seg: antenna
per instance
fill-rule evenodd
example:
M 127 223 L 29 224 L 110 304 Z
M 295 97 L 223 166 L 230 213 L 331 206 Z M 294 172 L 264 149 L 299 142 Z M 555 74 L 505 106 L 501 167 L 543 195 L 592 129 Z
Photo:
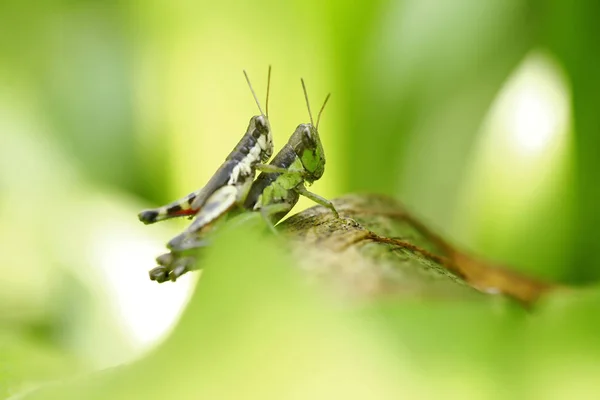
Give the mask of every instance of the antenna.
M 314 127 L 312 115 L 309 103 L 309 101 L 305 85 L 303 78 L 301 78 L 301 81 L 305 97 L 306 103 L 308 110 L 311 123 L 311 125 L 313 125 Z
M 264 114 L 261 107 L 257 97 L 250 82 L 249 78 L 245 70 L 243 70 L 243 72 L 244 74 L 250 89 L 253 96 L 260 112 L 262 116 Z
M 266 116 L 268 119 L 269 111 L 269 96 L 270 90 L 271 72 L 271 65 L 269 65 L 268 72 L 267 88 L 266 97 Z
M 326 97 L 322 106 L 318 114 L 316 129 L 318 130 L 318 128 L 322 113 L 331 95 L 331 93 L 328 93 Z

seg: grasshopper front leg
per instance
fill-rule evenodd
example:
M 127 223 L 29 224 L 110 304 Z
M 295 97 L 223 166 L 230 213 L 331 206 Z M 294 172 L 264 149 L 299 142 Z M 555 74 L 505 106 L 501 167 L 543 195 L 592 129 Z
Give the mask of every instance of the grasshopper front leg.
M 314 193 L 307 190 L 303 183 L 298 185 L 295 189 L 299 194 L 308 198 L 316 203 L 325 207 L 331 210 L 336 218 L 340 218 L 339 214 L 335 208 L 332 202 Z
M 302 177 L 305 175 L 305 171 L 297 169 L 288 169 L 270 164 L 257 164 L 255 167 L 257 171 L 269 173 L 277 173 L 289 175 L 296 175 Z
M 174 282 L 178 278 L 188 272 L 199 269 L 196 255 L 183 255 L 171 252 L 163 254 L 156 258 L 158 266 L 149 271 L 150 279 L 159 283 L 163 283 L 169 280 Z M 196 248 L 206 247 L 207 243 L 198 240 Z
M 167 281 L 175 282 L 178 278 L 188 272 L 195 270 L 195 265 L 196 261 L 195 258 L 189 257 L 183 257 L 185 258 L 176 259 L 171 265 L 167 266 L 158 266 L 149 271 L 150 280 L 155 281 L 158 283 L 163 283 Z

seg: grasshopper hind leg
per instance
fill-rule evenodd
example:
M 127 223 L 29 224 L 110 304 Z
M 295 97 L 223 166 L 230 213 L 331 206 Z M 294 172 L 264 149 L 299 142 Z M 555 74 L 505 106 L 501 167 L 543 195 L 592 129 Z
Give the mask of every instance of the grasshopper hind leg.
M 143 210 L 138 215 L 139 220 L 145 224 L 151 224 L 171 218 L 182 217 L 191 217 L 195 215 L 198 210 L 191 207 L 191 205 L 197 197 L 197 191 L 190 194 L 169 204 L 156 208 Z
M 184 232 L 170 240 L 167 244 L 167 248 L 172 251 L 179 252 L 187 251 L 206 246 L 210 242 L 207 240 L 202 238 L 195 235 Z
M 238 192 L 235 186 L 224 186 L 213 193 L 208 199 L 191 224 L 185 231 L 169 241 L 167 244 L 168 249 L 176 251 L 182 251 L 197 247 L 194 243 L 194 239 L 205 234 L 207 231 L 211 230 L 213 225 L 226 217 L 236 206 Z
M 190 209 L 188 210 L 179 210 L 174 212 L 170 212 L 160 207 L 161 208 L 150 209 L 144 210 L 138 214 L 139 220 L 145 224 L 151 224 L 162 221 L 167 219 L 181 217 L 191 217 L 195 215 L 195 211 Z

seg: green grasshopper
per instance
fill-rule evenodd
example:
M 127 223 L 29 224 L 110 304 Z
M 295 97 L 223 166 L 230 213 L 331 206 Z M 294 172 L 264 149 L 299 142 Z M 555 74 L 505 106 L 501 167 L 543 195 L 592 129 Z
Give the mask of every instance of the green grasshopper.
M 266 105 L 267 115 L 264 114 L 246 72 L 244 72 L 247 82 L 261 114 L 251 118 L 247 131 L 223 163 L 204 187 L 184 197 L 166 205 L 157 208 L 144 210 L 138 214 L 138 218 L 145 224 L 150 224 L 171 218 L 185 216 L 192 217 L 197 214 L 200 210 L 204 210 L 204 220 L 209 215 L 212 220 L 235 206 L 236 203 L 243 204 L 251 184 L 255 176 L 255 166 L 270 159 L 273 152 L 273 143 L 272 134 L 268 118 L 268 99 L 270 83 L 271 69 L 269 66 Z
M 269 226 L 274 230 L 274 225 L 286 215 L 295 205 L 302 195 L 328 208 L 339 218 L 337 211 L 331 202 L 318 195 L 307 190 L 304 182 L 311 184 L 323 176 L 325 165 L 325 155 L 318 131 L 321 115 L 330 96 L 327 96 L 319 112 L 316 125 L 314 125 L 304 80 L 301 80 L 310 119 L 310 124 L 300 124 L 280 151 L 268 165 L 258 164 L 255 169 L 263 171 L 253 183 L 243 204 L 242 210 L 236 212 L 247 211 L 260 212 Z M 175 281 L 178 277 L 191 270 L 195 269 L 195 256 L 189 255 L 187 251 L 205 247 L 208 243 L 205 237 L 206 231 L 193 223 L 185 232 L 172 239 L 167 246 L 172 252 L 161 255 L 157 259 L 158 266 L 150 271 L 150 278 L 160 283 L 169 280 Z M 199 221 L 203 211 L 202 209 L 194 222 Z
M 319 204 L 328 208 L 332 211 L 336 218 L 340 218 L 337 211 L 330 201 L 306 189 L 305 182 L 311 184 L 322 177 L 325 167 L 326 159 L 318 131 L 319 122 L 323 111 L 331 94 L 327 95 L 319 112 L 316 125 L 314 124 L 304 80 L 301 81 L 311 124 L 299 124 L 288 141 L 268 165 L 260 165 L 256 168 L 263 171 L 254 182 L 244 204 L 244 208 L 254 211 L 260 211 L 271 227 L 285 216 L 296 204 L 301 194 Z

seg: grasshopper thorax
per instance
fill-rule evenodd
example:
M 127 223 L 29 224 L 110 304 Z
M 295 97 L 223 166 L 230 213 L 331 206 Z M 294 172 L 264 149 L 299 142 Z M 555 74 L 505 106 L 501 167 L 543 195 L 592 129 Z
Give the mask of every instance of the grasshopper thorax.
M 294 149 L 294 151 L 301 161 L 306 173 L 305 180 L 311 183 L 319 179 L 323 176 L 326 161 L 323 148 L 317 129 L 311 124 L 300 124 L 292 135 L 289 141 L 289 145 Z

